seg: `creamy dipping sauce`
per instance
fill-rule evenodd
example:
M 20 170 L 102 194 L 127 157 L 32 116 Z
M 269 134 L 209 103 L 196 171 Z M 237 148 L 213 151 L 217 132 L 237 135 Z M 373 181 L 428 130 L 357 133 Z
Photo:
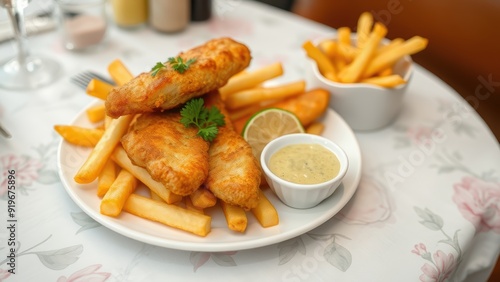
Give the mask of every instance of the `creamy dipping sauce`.
M 315 184 L 327 181 L 338 175 L 340 168 L 340 162 L 335 154 L 322 145 L 318 144 L 293 144 L 282 148 L 272 155 L 268 165 L 270 170 L 279 177 L 287 181 L 299 184 Z

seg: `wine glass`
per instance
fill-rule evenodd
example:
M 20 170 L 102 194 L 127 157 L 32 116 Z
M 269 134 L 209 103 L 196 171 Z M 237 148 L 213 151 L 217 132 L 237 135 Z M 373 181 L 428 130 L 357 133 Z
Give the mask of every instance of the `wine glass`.
M 37 55 L 31 55 L 27 48 L 25 23 L 24 22 L 24 10 L 31 0 L 0 0 L 0 6 L 6 9 L 13 26 L 15 41 L 17 48 L 17 56 L 6 60 L 0 63 L 0 88 L 23 90 L 33 89 L 42 86 L 46 85 L 52 82 L 58 77 L 60 69 L 59 63 L 49 58 Z

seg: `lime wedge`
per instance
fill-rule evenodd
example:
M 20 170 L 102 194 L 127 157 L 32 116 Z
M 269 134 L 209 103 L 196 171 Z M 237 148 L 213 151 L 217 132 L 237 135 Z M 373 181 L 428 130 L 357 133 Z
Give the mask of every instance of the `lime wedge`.
M 260 156 L 262 151 L 267 144 L 274 139 L 283 135 L 294 133 L 301 133 L 305 132 L 304 128 L 295 114 L 286 110 L 275 108 L 269 108 L 256 113 L 246 123 L 242 133 L 243 137 L 251 146 L 253 154 L 260 163 Z

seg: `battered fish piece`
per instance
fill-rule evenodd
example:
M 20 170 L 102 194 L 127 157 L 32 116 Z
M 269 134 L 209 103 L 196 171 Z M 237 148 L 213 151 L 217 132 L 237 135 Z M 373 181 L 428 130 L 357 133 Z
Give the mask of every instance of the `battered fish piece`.
M 259 165 L 252 152 L 250 145 L 244 140 L 242 136 L 235 132 L 229 120 L 227 111 L 224 108 L 223 103 L 219 100 L 217 92 L 209 94 L 205 99 L 206 106 L 215 105 L 226 116 L 226 126 L 219 127 L 219 131 L 217 136 L 210 145 L 209 154 L 209 170 L 208 177 L 205 182 L 205 186 L 218 198 L 229 204 L 239 206 L 246 210 L 252 209 L 258 204 L 259 198 L 259 189 L 261 178 L 261 172 Z
M 132 126 L 131 130 L 123 136 L 121 142 L 131 161 L 136 165 L 145 168 L 149 173 L 153 179 L 160 182 L 173 193 L 183 196 L 190 194 L 201 186 L 208 176 L 209 164 L 208 157 L 209 143 L 205 141 L 197 135 L 197 129 L 193 127 L 186 128 L 180 121 L 181 117 L 179 111 L 168 111 L 163 113 L 151 113 L 141 115 Z
M 107 96 L 106 105 L 106 114 L 115 118 L 123 115 L 158 111 L 175 108 L 193 98 L 217 89 L 225 85 L 230 77 L 248 67 L 251 58 L 250 51 L 246 46 L 229 38 L 221 38 L 209 41 L 203 45 L 199 46 L 178 55 L 186 62 L 191 59 L 196 59 L 183 74 L 179 73 L 167 62 L 165 67 L 153 77 L 150 72 L 142 73 L 123 86 L 114 88 Z

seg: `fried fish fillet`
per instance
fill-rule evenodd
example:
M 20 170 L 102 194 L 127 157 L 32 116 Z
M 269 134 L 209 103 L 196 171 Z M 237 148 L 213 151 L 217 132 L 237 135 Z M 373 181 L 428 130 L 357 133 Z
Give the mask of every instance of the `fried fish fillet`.
M 197 129 L 192 127 L 186 128 L 180 121 L 181 117 L 179 111 L 167 111 L 162 113 L 151 113 L 141 115 L 132 126 L 130 131 L 122 137 L 122 144 L 129 157 L 134 164 L 144 168 L 148 171 L 152 178 L 160 182 L 173 193 L 183 196 L 190 194 L 201 186 L 207 177 L 209 168 L 208 155 L 209 143 L 205 141 L 197 135 Z
M 239 134 L 235 132 L 228 118 L 227 112 L 218 98 L 213 96 L 219 93 L 210 93 L 205 99 L 206 106 L 215 105 L 226 117 L 226 125 L 219 128 L 217 136 L 210 145 L 209 152 L 209 172 L 206 180 L 205 185 L 216 197 L 229 204 L 239 206 L 247 210 L 254 208 L 257 204 L 259 200 L 259 189 L 261 178 L 261 171 L 250 146 Z
M 203 45 L 194 48 L 178 55 L 186 62 L 191 59 L 196 59 L 184 73 L 178 73 L 167 61 L 165 67 L 154 76 L 149 72 L 142 73 L 123 86 L 114 88 L 107 96 L 106 105 L 106 115 L 116 118 L 123 115 L 141 113 L 145 113 L 174 108 L 192 98 L 200 96 L 225 85 L 230 77 L 243 70 L 249 65 L 251 57 L 249 49 L 244 45 L 229 38 L 221 38 L 208 41 Z

